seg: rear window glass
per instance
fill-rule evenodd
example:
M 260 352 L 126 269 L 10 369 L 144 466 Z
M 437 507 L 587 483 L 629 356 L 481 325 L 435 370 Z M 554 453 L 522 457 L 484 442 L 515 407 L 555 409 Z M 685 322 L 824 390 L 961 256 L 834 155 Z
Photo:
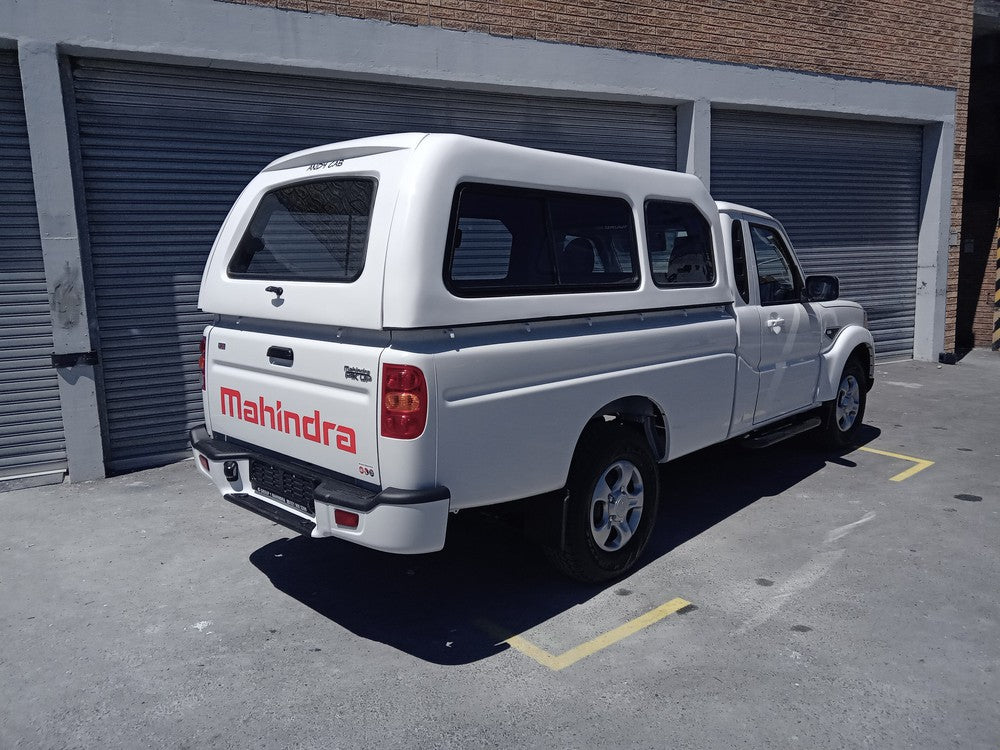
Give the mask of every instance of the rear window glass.
M 705 217 L 691 204 L 660 200 L 647 200 L 645 206 L 645 222 L 653 280 L 656 285 L 662 287 L 680 287 L 707 286 L 715 283 L 715 272 L 712 249 L 711 226 Z
M 332 282 L 351 282 L 359 276 L 364 265 L 371 214 L 376 185 L 375 179 L 367 178 L 340 178 L 287 185 L 269 192 L 263 197 L 229 265 L 229 275 L 233 277 L 272 280 L 302 280 Z
M 638 262 L 632 211 L 627 201 L 619 198 L 589 196 L 466 183 L 457 189 L 445 270 L 445 281 L 450 291 L 461 296 L 488 296 L 630 289 L 638 287 Z

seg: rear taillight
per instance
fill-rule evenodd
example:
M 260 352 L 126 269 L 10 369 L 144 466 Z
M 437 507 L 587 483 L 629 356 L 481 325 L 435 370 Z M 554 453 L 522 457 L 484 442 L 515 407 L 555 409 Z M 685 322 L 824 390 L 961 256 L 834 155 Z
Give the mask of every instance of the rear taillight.
M 427 387 L 425 377 L 418 367 L 403 365 L 383 364 L 382 373 L 381 404 L 381 435 L 385 437 L 404 439 L 412 439 L 420 436 L 425 429 L 427 417 Z
M 206 390 L 206 381 L 205 377 L 206 361 L 206 337 L 202 336 L 200 343 L 199 367 L 201 378 L 201 387 L 203 391 Z

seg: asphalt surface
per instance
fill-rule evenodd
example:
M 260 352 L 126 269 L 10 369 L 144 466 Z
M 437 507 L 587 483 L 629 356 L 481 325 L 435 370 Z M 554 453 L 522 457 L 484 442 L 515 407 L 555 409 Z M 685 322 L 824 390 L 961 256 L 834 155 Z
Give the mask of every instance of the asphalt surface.
M 388 556 L 332 540 L 307 540 L 224 502 L 188 462 L 98 482 L 20 490 L 0 495 L 0 748 L 341 748 L 844 747 L 997 748 L 1000 739 L 1000 356 L 977 350 L 954 366 L 908 362 L 880 365 L 869 403 L 864 447 L 935 463 L 898 482 L 890 479 L 926 463 L 860 450 L 830 456 L 802 437 L 755 453 L 724 445 L 665 466 L 661 518 L 639 571 L 610 586 L 588 587 L 561 579 L 514 529 L 482 514 L 458 514 L 442 553 L 413 557 Z

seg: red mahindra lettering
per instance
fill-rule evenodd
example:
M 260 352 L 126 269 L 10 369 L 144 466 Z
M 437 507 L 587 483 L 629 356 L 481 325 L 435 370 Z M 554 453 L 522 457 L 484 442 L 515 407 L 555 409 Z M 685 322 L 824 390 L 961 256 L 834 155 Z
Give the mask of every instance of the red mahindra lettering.
M 357 452 L 356 445 L 356 433 L 352 428 L 325 420 L 317 409 L 310 415 L 304 415 L 282 407 L 282 402 L 278 400 L 269 405 L 261 395 L 256 400 L 244 398 L 240 391 L 234 388 L 220 387 L 221 411 L 222 415 L 298 437 L 317 443 L 329 446 L 332 438 L 337 449 L 353 454 Z

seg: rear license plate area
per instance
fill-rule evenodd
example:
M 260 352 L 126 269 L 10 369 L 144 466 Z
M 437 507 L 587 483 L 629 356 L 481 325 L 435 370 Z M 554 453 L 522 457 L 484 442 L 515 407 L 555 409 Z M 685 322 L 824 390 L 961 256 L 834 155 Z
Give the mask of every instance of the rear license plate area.
M 254 491 L 262 496 L 280 503 L 301 513 L 315 517 L 314 491 L 320 480 L 297 473 L 276 465 L 256 459 L 250 459 L 250 484 Z

